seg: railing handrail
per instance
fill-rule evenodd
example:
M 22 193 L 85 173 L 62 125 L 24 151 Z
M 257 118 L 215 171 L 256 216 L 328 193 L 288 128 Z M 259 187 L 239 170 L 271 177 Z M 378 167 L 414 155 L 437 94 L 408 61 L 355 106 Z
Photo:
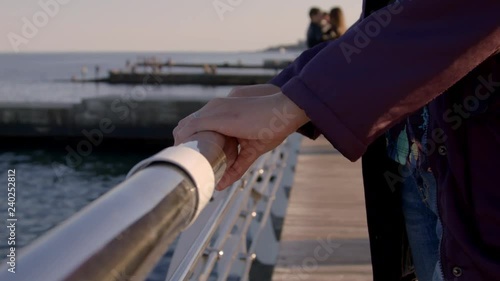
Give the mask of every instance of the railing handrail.
M 191 226 L 180 237 L 170 264 L 167 280 L 211 280 L 216 275 L 218 280 L 226 280 L 231 275 L 249 281 L 250 269 L 255 263 L 270 267 L 276 262 L 279 244 L 274 221 L 279 218 L 284 219 L 288 195 L 293 179 L 293 169 L 300 143 L 300 138 L 290 137 L 284 144 L 260 157 L 243 179 L 224 191 L 213 195 L 215 183 L 220 179 L 226 168 L 225 147 L 225 137 L 214 133 L 204 132 L 194 136 L 184 144 L 166 149 L 136 165 L 130 172 L 126 180 L 38 239 L 22 249 L 17 261 L 15 274 L 8 272 L 6 265 L 0 266 L 0 281 L 136 281 L 145 280 L 180 232 Z
M 176 147 L 168 148 L 134 167 L 126 180 L 90 204 L 73 216 L 22 250 L 16 264 L 17 270 L 15 274 L 8 272 L 5 265 L 0 267 L 0 281 L 30 280 L 45 281 L 83 281 L 96 280 L 103 281 L 130 280 L 143 280 L 164 254 L 169 246 L 179 233 L 193 222 L 212 196 L 215 182 L 220 179 L 226 165 L 224 152 L 225 138 L 213 133 L 202 133 L 194 136 L 186 143 Z
M 181 234 L 169 263 L 166 281 L 195 280 L 202 281 L 215 280 L 222 281 L 230 278 L 241 280 L 270 280 L 269 267 L 273 267 L 277 262 L 279 247 L 279 233 L 285 216 L 288 203 L 288 194 L 293 182 L 294 168 L 301 139 L 299 135 L 293 135 L 275 149 L 261 156 L 252 166 L 243 179 L 224 191 L 215 194 L 214 199 L 203 211 L 196 222 Z

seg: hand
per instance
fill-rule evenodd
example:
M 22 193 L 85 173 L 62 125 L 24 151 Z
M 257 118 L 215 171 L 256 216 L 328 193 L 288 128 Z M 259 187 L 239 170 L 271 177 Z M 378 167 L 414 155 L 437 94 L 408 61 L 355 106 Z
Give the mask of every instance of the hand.
M 184 140 L 183 143 L 187 143 L 191 141 L 200 141 L 200 140 L 204 143 L 198 147 L 201 153 L 214 156 L 213 155 L 218 153 L 223 152 L 226 157 L 226 167 L 231 167 L 235 161 L 238 155 L 238 141 L 234 138 L 228 137 L 212 131 L 204 131 L 195 134 Z
M 179 144 L 195 133 L 203 131 L 213 131 L 236 139 L 240 147 L 240 151 L 235 161 L 227 170 L 217 187 L 218 190 L 222 190 L 233 183 L 241 177 L 257 158 L 281 144 L 285 138 L 307 122 L 308 118 L 303 111 L 282 93 L 253 97 L 238 97 L 218 98 L 211 101 L 197 112 L 181 120 L 174 130 L 175 143 Z

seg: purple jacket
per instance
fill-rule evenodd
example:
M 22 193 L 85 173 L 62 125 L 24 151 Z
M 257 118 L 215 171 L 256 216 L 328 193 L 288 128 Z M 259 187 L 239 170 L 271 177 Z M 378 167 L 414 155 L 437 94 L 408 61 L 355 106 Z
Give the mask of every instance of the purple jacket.
M 500 1 L 490 0 L 467 1 L 463 0 L 401 0 L 374 13 L 357 22 L 343 37 L 330 43 L 322 44 L 305 52 L 290 66 L 270 82 L 282 88 L 283 93 L 305 111 L 315 127 L 315 135 L 321 133 L 345 156 L 354 162 L 361 157 L 372 142 L 389 128 L 426 104 L 430 103 L 429 158 L 438 183 L 438 205 L 444 233 L 440 251 L 443 271 L 446 280 L 500 280 L 500 148 L 500 58 Z M 393 175 L 396 180 L 403 175 Z

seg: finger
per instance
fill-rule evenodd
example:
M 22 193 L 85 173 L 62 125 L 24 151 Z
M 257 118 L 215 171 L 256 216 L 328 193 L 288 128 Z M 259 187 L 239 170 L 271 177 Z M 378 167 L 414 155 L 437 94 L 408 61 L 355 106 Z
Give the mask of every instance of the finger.
M 178 131 L 179 133 L 180 127 L 178 126 L 176 127 L 175 127 L 172 133 L 174 138 L 174 146 L 176 146 L 180 144 L 180 140 L 178 136 Z
M 224 190 L 234 184 L 237 180 L 241 178 L 229 173 L 230 172 L 226 172 L 223 176 L 221 180 L 217 183 L 216 188 L 217 191 L 221 191 Z
M 218 191 L 222 191 L 229 187 L 229 186 L 233 185 L 235 181 L 231 181 L 229 176 L 225 174 L 224 175 L 220 181 L 217 184 L 215 189 Z
M 180 134 L 179 136 L 179 131 L 191 121 L 189 120 L 192 120 L 196 118 L 199 118 L 200 114 L 200 111 L 197 111 L 187 116 L 179 121 L 177 126 L 175 127 L 173 131 L 174 141 L 174 146 L 181 144 L 185 139 L 186 138 L 181 138 Z
M 226 172 L 216 188 L 218 190 L 222 190 L 226 188 L 241 178 L 250 167 L 260 155 L 256 149 L 252 147 L 243 147 L 240 153 L 236 159 L 233 165 L 226 170 Z
M 183 126 L 178 126 L 173 130 L 174 142 L 174 146 L 180 145 L 186 141 L 187 137 L 181 137 L 179 133 L 182 130 Z
M 185 119 L 181 119 L 183 120 L 180 120 L 175 128 L 173 129 L 172 134 L 174 138 L 174 146 L 175 146 L 179 145 L 182 141 L 179 137 L 179 131 L 183 128 L 185 123 L 182 121 Z
M 226 157 L 226 163 L 227 167 L 231 167 L 234 163 L 238 155 L 238 142 L 236 138 L 226 138 L 226 140 L 223 149 L 224 153 Z
M 222 178 L 219 182 L 216 187 L 216 190 L 220 191 L 225 189 L 233 184 L 237 181 L 243 176 L 250 166 L 246 167 L 240 166 L 240 164 L 236 161 L 225 173 Z
M 231 137 L 235 137 L 231 134 L 228 134 L 227 130 L 224 130 L 224 128 L 231 127 L 231 121 L 224 117 L 211 117 L 209 116 L 202 119 L 198 118 L 192 119 L 185 123 L 185 125 L 180 128 L 177 132 L 177 137 L 181 140 L 185 139 L 196 133 L 203 131 L 212 131 Z

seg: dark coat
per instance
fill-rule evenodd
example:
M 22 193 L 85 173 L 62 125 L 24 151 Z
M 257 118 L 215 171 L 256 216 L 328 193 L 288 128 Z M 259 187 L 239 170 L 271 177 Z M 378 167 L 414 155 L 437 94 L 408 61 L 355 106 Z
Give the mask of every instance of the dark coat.
M 386 178 L 387 172 L 398 174 L 398 164 L 388 157 L 386 142 L 385 137 L 380 137 L 369 146 L 362 159 L 363 178 L 365 194 L 365 201 L 367 213 L 367 219 L 370 243 L 370 249 L 374 281 L 388 281 L 411 280 L 416 279 L 415 273 L 413 267 L 403 215 L 401 209 L 401 183 L 390 186 Z M 392 1 L 384 0 L 366 0 L 363 9 L 363 14 L 367 15 L 388 5 Z
M 323 34 L 321 26 L 317 24 L 311 22 L 308 29 L 307 34 L 307 44 L 308 48 L 311 48 L 325 41 L 323 39 Z
M 430 113 L 428 158 L 438 185 L 438 210 L 443 226 L 443 237 L 440 249 L 441 262 L 445 280 L 467 280 L 481 281 L 500 280 L 500 186 L 499 182 L 500 140 L 500 63 L 499 59 L 500 45 L 500 0 L 421 0 L 417 1 L 403 0 L 382 8 L 386 3 L 375 0 L 365 0 L 365 12 L 377 12 L 366 16 L 340 38 L 330 43 L 323 43 L 303 53 L 298 59 L 270 82 L 280 87 L 284 94 L 306 112 L 314 126 L 310 137 L 321 133 L 346 157 L 354 161 L 363 156 L 367 211 L 375 281 L 400 281 L 408 257 L 398 191 L 402 176 L 386 156 L 384 134 L 387 130 L 427 104 Z

